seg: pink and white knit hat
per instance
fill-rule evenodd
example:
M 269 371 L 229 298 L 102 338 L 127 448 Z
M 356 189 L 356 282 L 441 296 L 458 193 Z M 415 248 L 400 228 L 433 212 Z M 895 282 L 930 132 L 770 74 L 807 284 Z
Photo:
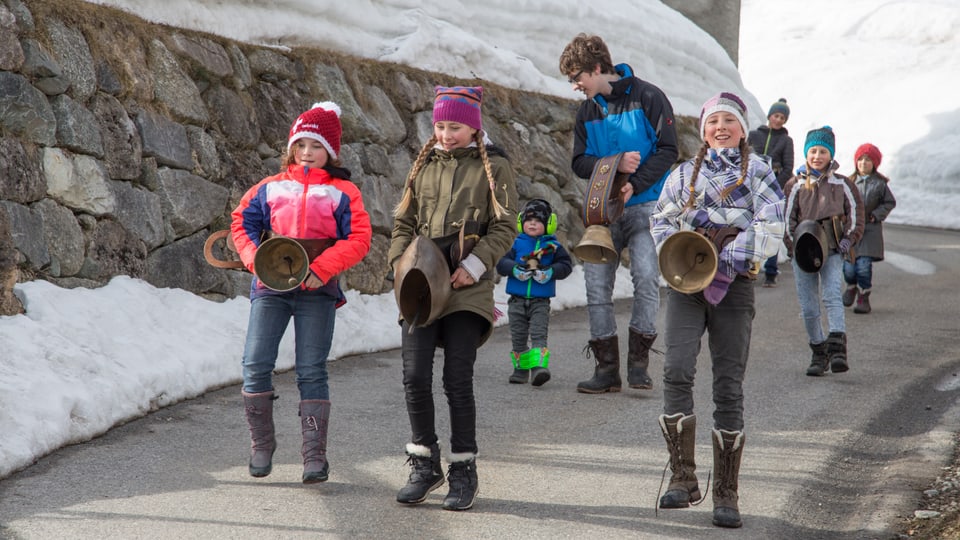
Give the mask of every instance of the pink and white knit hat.
M 749 132 L 748 125 L 745 119 L 747 109 L 742 99 L 733 93 L 723 92 L 712 97 L 705 102 L 702 108 L 700 116 L 700 134 L 702 139 L 705 139 L 705 127 L 706 119 L 713 113 L 722 111 L 731 113 L 737 118 L 743 130 L 744 138 Z

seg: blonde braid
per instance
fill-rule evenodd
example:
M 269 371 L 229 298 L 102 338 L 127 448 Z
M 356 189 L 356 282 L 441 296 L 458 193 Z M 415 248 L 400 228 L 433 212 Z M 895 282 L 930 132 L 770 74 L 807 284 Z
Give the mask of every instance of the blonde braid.
M 747 144 L 745 139 L 741 139 L 739 148 L 741 155 L 741 175 L 737 182 L 727 187 L 721 192 L 720 197 L 721 202 L 729 196 L 737 188 L 744 183 L 747 175 L 749 163 L 749 145 Z
M 705 156 L 709 147 L 705 142 L 696 155 L 689 187 L 689 197 L 683 209 L 692 209 L 695 205 L 695 184 Z
M 492 169 L 483 139 L 483 132 L 479 130 L 474 133 L 474 139 L 477 145 L 486 174 L 488 178 L 490 192 L 493 204 L 495 215 L 498 219 L 507 212 L 506 208 L 500 204 L 496 197 L 496 184 Z
M 410 204 L 412 197 L 412 184 L 423 167 L 427 157 L 433 147 L 439 140 L 433 134 L 421 149 L 405 181 L 403 196 L 394 209 L 394 216 L 397 217 L 407 210 Z

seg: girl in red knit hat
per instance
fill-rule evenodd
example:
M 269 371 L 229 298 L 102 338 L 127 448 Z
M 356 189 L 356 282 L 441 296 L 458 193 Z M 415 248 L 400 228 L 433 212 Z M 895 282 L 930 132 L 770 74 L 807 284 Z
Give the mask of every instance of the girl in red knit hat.
M 294 320 L 296 381 L 300 392 L 299 412 L 302 430 L 303 484 L 327 481 L 329 469 L 326 454 L 330 402 L 326 364 L 334 332 L 335 310 L 346 302 L 337 276 L 360 261 L 370 249 L 372 228 L 358 188 L 350 180 L 350 171 L 342 167 L 339 157 L 341 142 L 340 108 L 333 102 L 318 103 L 298 117 L 291 128 L 286 151 L 282 159 L 282 172 L 262 180 L 247 191 L 232 215 L 231 235 L 242 262 L 255 276 L 250 290 L 251 306 L 243 358 L 243 400 L 252 440 L 249 473 L 256 478 L 270 475 L 276 443 L 273 418 L 274 390 L 271 377 L 276 363 L 279 343 L 292 316 Z M 296 252 L 271 246 L 299 245 L 303 247 L 303 256 L 298 260 Z M 297 240 L 285 245 L 280 237 Z M 289 273 L 289 280 L 276 279 Z
M 449 295 L 444 305 L 430 308 L 430 317 L 401 320 L 403 381 L 412 437 L 406 448 L 411 470 L 407 484 L 396 494 L 398 503 L 419 504 L 444 483 L 440 462 L 441 454 L 436 428 L 432 380 L 435 348 L 443 348 L 443 387 L 447 398 L 451 429 L 448 480 L 450 489 L 441 506 L 450 511 L 471 509 L 478 490 L 477 468 L 476 409 L 473 388 L 473 373 L 478 349 L 492 332 L 494 317 L 494 281 L 496 263 L 510 249 L 515 238 L 518 200 L 515 174 L 503 151 L 489 144 L 481 124 L 482 87 L 437 87 L 433 111 L 433 134 L 420 151 L 407 178 L 402 198 L 395 210 L 395 221 L 388 258 L 397 276 L 398 299 L 404 294 L 405 267 L 418 248 L 429 242 L 443 248 L 438 256 L 431 259 L 446 267 L 419 269 L 451 276 L 446 283 L 433 283 L 438 296 Z
M 854 246 L 855 261 L 844 260 L 843 273 L 847 287 L 842 296 L 843 305 L 848 307 L 856 303 L 854 313 L 865 314 L 871 311 L 870 298 L 872 286 L 872 262 L 884 260 L 884 247 L 882 223 L 896 205 L 896 201 L 889 187 L 889 179 L 877 171 L 882 159 L 882 154 L 877 147 L 869 143 L 864 143 L 858 147 L 855 153 L 856 170 L 851 176 L 859 190 L 863 201 L 865 217 L 865 225 L 863 234 L 859 242 Z

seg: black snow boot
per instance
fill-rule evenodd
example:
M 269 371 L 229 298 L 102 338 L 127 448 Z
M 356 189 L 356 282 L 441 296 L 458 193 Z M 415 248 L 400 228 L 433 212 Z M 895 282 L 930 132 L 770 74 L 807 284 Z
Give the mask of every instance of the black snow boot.
M 476 463 L 476 453 L 465 453 L 452 455 L 448 473 L 449 491 L 442 504 L 442 508 L 446 510 L 460 511 L 470 509 L 473 505 L 475 498 L 479 491 Z
M 595 394 L 610 392 L 620 392 L 622 383 L 619 371 L 620 367 L 618 337 L 614 335 L 606 338 L 602 338 L 588 341 L 588 345 L 594 356 L 596 363 L 594 376 L 589 380 L 578 383 L 577 391 L 582 393 Z
M 835 373 L 840 373 L 848 371 L 849 367 L 847 362 L 846 335 L 844 332 L 831 332 L 826 341 L 827 350 L 826 352 L 830 362 L 830 369 Z
M 812 351 L 811 363 L 806 371 L 806 375 L 811 376 L 821 376 L 830 370 L 830 367 L 827 354 L 827 341 L 818 344 L 810 343 L 809 345 Z
M 429 493 L 438 488 L 445 482 L 441 466 L 441 457 L 439 445 L 435 443 L 429 447 L 415 444 L 409 442 L 406 446 L 406 452 L 408 456 L 407 463 L 411 464 L 411 470 L 407 484 L 401 488 L 397 495 L 397 501 L 404 504 L 415 504 L 423 502 Z

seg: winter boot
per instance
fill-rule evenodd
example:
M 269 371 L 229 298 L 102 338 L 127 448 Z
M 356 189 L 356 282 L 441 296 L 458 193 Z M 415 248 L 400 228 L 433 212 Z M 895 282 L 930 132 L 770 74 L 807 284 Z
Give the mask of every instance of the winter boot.
M 620 366 L 618 338 L 615 334 L 609 337 L 590 340 L 588 345 L 594 356 L 596 363 L 594 376 L 589 380 L 578 383 L 577 392 L 595 394 L 607 392 L 620 392 L 622 383 L 619 371 Z
M 635 389 L 653 389 L 653 382 L 648 374 L 649 358 L 649 352 L 657 336 L 656 334 L 643 334 L 630 329 L 629 334 L 627 366 L 627 375 L 629 387 Z
M 696 466 L 694 457 L 695 443 L 696 419 L 695 415 L 685 415 L 681 412 L 670 416 L 660 415 L 659 421 L 668 449 L 670 460 L 669 465 L 672 473 L 667 491 L 660 499 L 659 508 L 686 508 L 692 503 L 697 503 L 702 498 L 695 472 Z
M 831 332 L 826 341 L 826 353 L 830 362 L 830 369 L 835 373 L 840 373 L 848 371 L 849 367 L 847 362 L 846 339 L 846 334 L 843 332 Z
M 252 394 L 242 391 L 245 413 L 251 435 L 251 454 L 248 467 L 249 474 L 254 477 L 264 477 L 270 474 L 272 470 L 272 457 L 276 449 L 275 428 L 273 418 L 273 401 L 277 398 L 273 391 Z
M 407 461 L 411 466 L 411 470 L 407 484 L 401 488 L 396 497 L 398 502 L 405 504 L 415 504 L 423 502 L 429 493 L 438 488 L 445 482 L 441 466 L 441 452 L 438 444 L 434 443 L 430 447 L 410 443 L 406 444 Z
M 811 363 L 806 372 L 806 375 L 811 376 L 821 376 L 830 370 L 830 367 L 827 354 L 827 341 L 818 344 L 810 343 L 809 345 L 812 351 Z
M 852 306 L 857 297 L 858 288 L 857 285 L 848 285 L 844 292 L 842 296 L 842 302 L 845 307 L 849 307 Z
M 528 360 L 532 366 L 531 370 L 532 380 L 531 385 L 537 387 L 541 386 L 550 380 L 551 376 L 550 372 L 548 368 L 550 356 L 550 352 L 546 347 L 530 349 L 529 353 Z
M 458 453 L 451 455 L 447 479 L 449 484 L 449 491 L 442 504 L 442 509 L 457 511 L 467 510 L 472 507 L 476 496 L 479 492 L 478 480 L 476 468 L 476 453 Z
M 303 441 L 301 450 L 304 466 L 302 482 L 308 484 L 323 482 L 328 479 L 329 465 L 326 455 L 327 438 L 330 407 L 330 400 L 302 400 L 300 404 L 300 413 Z
M 738 479 L 743 447 L 745 440 L 744 434 L 740 431 L 729 431 L 712 429 L 714 464 L 714 475 L 713 498 L 714 505 L 713 522 L 715 526 L 727 528 L 738 528 L 742 526 L 742 522 L 738 506 Z
M 514 368 L 513 372 L 509 378 L 509 383 L 514 384 L 526 384 L 528 381 L 530 373 L 530 369 L 521 368 L 521 358 L 528 353 L 522 353 L 510 352 L 511 362 Z
M 870 289 L 860 290 L 857 300 L 856 305 L 854 308 L 854 313 L 861 314 L 865 314 L 870 313 L 871 309 L 869 298 L 871 293 Z

